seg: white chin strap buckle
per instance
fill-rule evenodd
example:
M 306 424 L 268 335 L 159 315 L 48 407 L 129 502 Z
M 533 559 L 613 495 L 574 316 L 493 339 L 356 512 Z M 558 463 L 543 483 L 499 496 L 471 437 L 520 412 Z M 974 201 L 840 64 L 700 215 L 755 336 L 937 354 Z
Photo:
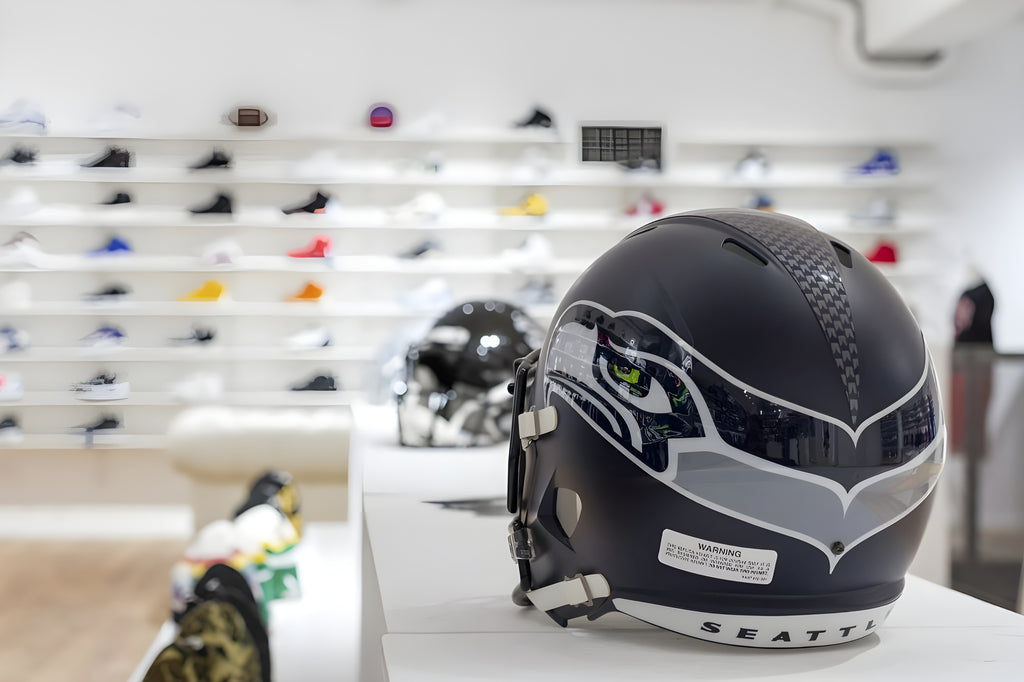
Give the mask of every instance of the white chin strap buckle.
M 538 610 L 547 612 L 565 606 L 575 606 L 580 605 L 593 606 L 595 599 L 602 598 L 610 596 L 610 586 L 602 574 L 577 575 L 573 577 L 535 590 L 527 591 L 526 595 Z
M 549 406 L 540 410 L 523 412 L 518 417 L 518 428 L 522 448 L 525 452 L 540 436 L 554 431 L 557 426 L 557 412 L 554 406 Z

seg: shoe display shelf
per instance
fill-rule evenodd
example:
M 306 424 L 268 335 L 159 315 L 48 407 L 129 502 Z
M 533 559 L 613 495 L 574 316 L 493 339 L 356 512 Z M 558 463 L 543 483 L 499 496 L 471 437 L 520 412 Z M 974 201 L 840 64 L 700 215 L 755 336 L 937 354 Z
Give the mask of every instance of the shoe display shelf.
M 238 405 L 280 406 L 346 404 L 380 391 L 379 366 L 395 348 L 459 300 L 497 296 L 515 302 L 518 290 L 542 279 L 549 289 L 548 302 L 526 306 L 539 323 L 547 325 L 563 292 L 596 256 L 653 217 L 622 212 L 644 194 L 656 194 L 669 214 L 703 207 L 743 205 L 752 193 L 770 193 L 777 210 L 805 218 L 856 248 L 867 249 L 877 239 L 894 239 L 901 247 L 901 262 L 882 268 L 900 290 L 924 297 L 938 267 L 928 248 L 940 212 L 931 202 L 930 145 L 927 140 L 819 139 L 777 136 L 773 139 L 667 139 L 663 172 L 629 171 L 616 165 L 580 163 L 577 140 L 565 131 L 477 130 L 418 133 L 393 130 L 293 136 L 268 130 L 187 135 L 74 136 L 0 136 L 0 153 L 17 143 L 38 150 L 36 166 L 0 168 L 0 242 L 19 230 L 31 231 L 45 252 L 38 258 L 0 264 L 0 323 L 27 329 L 31 347 L 0 356 L 0 371 L 21 373 L 26 388 L 23 400 L 0 405 L 0 413 L 16 413 L 26 434 L 19 448 L 81 448 L 83 440 L 66 429 L 109 412 L 124 416 L 123 433 L 97 438 L 96 447 L 159 449 L 169 422 L 187 403 L 170 385 L 193 372 L 216 372 L 224 378 L 224 391 L 215 402 Z M 77 401 L 66 387 L 99 371 L 115 372 L 133 385 L 127 400 L 93 404 Z M 852 177 L 845 171 L 883 144 L 899 151 L 903 171 L 887 177 Z M 118 350 L 86 351 L 75 343 L 102 323 L 122 327 L 128 342 Z M 109 144 L 131 150 L 133 167 L 83 170 L 78 164 Z M 312 324 L 329 328 L 335 345 L 301 350 L 287 348 L 286 337 Z M 320 233 L 333 238 L 333 258 L 295 259 L 282 255 Z M 281 210 L 319 191 L 330 195 L 338 209 L 321 214 L 282 215 Z M 203 247 L 222 238 L 235 241 L 243 254 L 228 265 L 211 265 L 203 259 Z M 216 328 L 218 338 L 206 347 L 173 347 L 167 339 L 182 335 L 190 324 Z M 506 216 L 499 213 L 532 192 L 543 193 L 550 208 L 544 216 Z M 854 218 L 861 205 L 880 195 L 893 201 L 899 210 L 889 221 Z M 762 177 L 737 176 L 735 163 L 754 147 L 763 151 L 771 166 Z M 218 302 L 183 302 L 175 299 L 212 279 L 222 282 L 228 294 Z M 287 389 L 327 370 L 339 378 L 342 390 L 317 394 Z M 80 297 L 115 282 L 131 288 L 131 298 L 117 302 L 86 302 Z M 203 205 L 219 193 L 232 195 L 234 213 L 192 216 L 186 208 Z M 226 150 L 232 169 L 185 170 L 214 147 Z M 130 244 L 134 255 L 84 256 L 114 234 Z M 327 291 L 320 302 L 287 302 L 283 299 L 312 279 Z M 424 191 L 442 196 L 443 209 L 426 214 L 407 208 Z M 418 258 L 398 257 L 426 238 L 441 245 Z M 32 291 L 30 301 L 7 297 L 3 288 L 18 281 Z M 540 257 L 528 247 L 536 234 L 546 239 L 551 252 Z M 99 205 L 118 191 L 132 195 L 129 205 Z M 445 295 L 418 295 L 441 280 Z M 34 200 L 27 206 L 14 197 L 28 187 Z

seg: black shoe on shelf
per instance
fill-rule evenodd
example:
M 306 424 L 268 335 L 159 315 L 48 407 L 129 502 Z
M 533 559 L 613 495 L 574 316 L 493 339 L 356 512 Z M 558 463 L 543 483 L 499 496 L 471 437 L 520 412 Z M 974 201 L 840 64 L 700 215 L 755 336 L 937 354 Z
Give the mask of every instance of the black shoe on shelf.
M 193 215 L 214 214 L 232 214 L 233 210 L 232 201 L 228 195 L 222 193 L 217 195 L 211 204 L 196 208 L 190 208 L 189 210 Z
M 117 205 L 128 204 L 132 202 L 131 196 L 125 192 L 116 192 L 112 197 L 100 203 L 103 205 Z
M 125 285 L 120 285 L 116 284 L 107 286 L 97 291 L 86 294 L 83 298 L 87 301 L 119 301 L 130 295 L 131 289 Z
M 127 168 L 133 165 L 132 154 L 123 148 L 109 147 L 104 154 L 96 158 L 81 165 L 84 168 Z
M 291 391 L 336 391 L 337 389 L 335 380 L 333 376 L 325 375 L 318 375 L 302 385 L 297 385 L 292 387 Z
M 226 153 L 219 149 L 215 149 L 208 158 L 188 167 L 192 170 L 215 169 L 226 169 L 231 167 L 231 160 Z
M 120 421 L 115 415 L 104 415 L 92 422 L 72 427 L 72 430 L 82 433 L 93 433 L 116 430 L 123 428 Z
M 19 146 L 15 146 L 12 150 L 2 161 L 22 165 L 34 164 L 36 160 L 36 151 Z
M 323 213 L 330 197 L 318 191 L 313 199 L 306 204 L 282 208 L 282 212 L 287 215 L 305 212 L 306 213 Z
M 6 415 L 0 422 L 0 434 L 13 430 L 18 430 L 20 427 L 16 419 L 13 415 Z
M 215 337 L 215 333 L 213 329 L 193 327 L 189 336 L 185 337 L 175 337 L 171 339 L 172 342 L 182 344 L 190 344 L 199 345 L 212 342 Z
M 531 115 L 526 118 L 515 123 L 516 127 L 529 127 L 552 128 L 554 125 L 552 117 L 543 110 L 536 108 Z

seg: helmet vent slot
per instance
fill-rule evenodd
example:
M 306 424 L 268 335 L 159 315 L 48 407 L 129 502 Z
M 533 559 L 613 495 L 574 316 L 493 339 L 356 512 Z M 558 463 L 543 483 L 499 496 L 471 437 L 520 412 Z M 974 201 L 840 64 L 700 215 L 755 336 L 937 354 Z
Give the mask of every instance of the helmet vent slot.
M 731 238 L 727 238 L 722 244 L 722 248 L 727 251 L 735 254 L 759 266 L 764 267 L 768 264 L 767 260 L 758 254 L 749 247 Z
M 852 268 L 853 264 L 852 255 L 849 248 L 836 242 L 830 242 L 840 263 L 847 268 Z

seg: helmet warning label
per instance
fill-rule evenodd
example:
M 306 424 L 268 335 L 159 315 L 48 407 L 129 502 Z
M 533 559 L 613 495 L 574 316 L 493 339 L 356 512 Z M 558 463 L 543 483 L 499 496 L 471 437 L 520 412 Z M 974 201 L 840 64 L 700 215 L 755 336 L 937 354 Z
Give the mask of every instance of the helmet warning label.
M 767 584 L 772 581 L 777 560 L 777 551 L 736 546 L 701 539 L 665 528 L 662 535 L 658 558 L 661 563 L 680 570 L 729 581 L 759 584 Z

